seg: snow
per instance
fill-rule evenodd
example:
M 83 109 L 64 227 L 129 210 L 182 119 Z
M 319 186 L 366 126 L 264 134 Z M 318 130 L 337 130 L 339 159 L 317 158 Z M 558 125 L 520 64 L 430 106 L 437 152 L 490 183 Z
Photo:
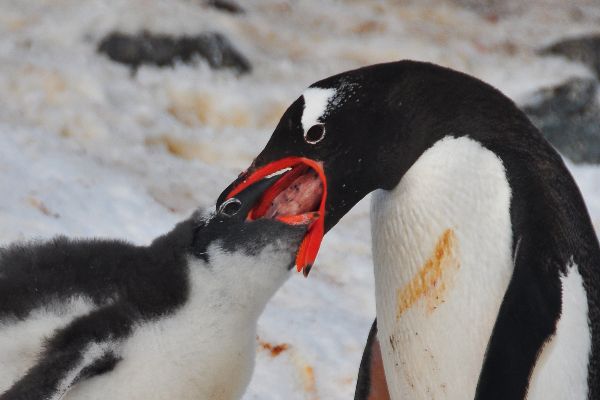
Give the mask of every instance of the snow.
M 0 4 L 0 220 L 0 244 L 19 239 L 46 238 L 55 235 L 117 237 L 145 244 L 200 206 L 211 207 L 221 190 L 248 164 L 265 143 L 284 110 L 314 81 L 344 70 L 378 62 L 408 58 L 436 62 L 483 78 L 519 102 L 537 88 L 589 73 L 585 68 L 556 57 L 539 57 L 535 51 L 555 39 L 599 30 L 600 6 L 593 0 L 536 0 L 528 2 L 507 1 L 497 15 L 485 11 L 478 14 L 460 5 L 470 1 L 308 1 L 258 0 L 240 2 L 248 13 L 234 16 L 205 7 L 200 0 L 120 0 L 85 2 L 74 0 L 31 1 L 3 0 Z M 327 237 L 308 280 L 296 274 L 273 299 L 259 323 L 259 338 L 266 346 L 287 343 L 289 347 L 276 356 L 259 346 L 255 376 L 244 399 L 352 399 L 360 355 L 374 315 L 373 283 L 367 199 L 355 207 Z M 219 30 L 228 36 L 254 65 L 253 73 L 239 77 L 228 71 L 213 71 L 203 62 L 169 68 L 141 67 L 137 74 L 96 54 L 95 47 L 104 34 L 114 29 L 130 32 L 146 29 L 159 33 L 198 33 L 205 30 Z M 596 228 L 600 228 L 600 167 L 569 165 L 586 200 Z

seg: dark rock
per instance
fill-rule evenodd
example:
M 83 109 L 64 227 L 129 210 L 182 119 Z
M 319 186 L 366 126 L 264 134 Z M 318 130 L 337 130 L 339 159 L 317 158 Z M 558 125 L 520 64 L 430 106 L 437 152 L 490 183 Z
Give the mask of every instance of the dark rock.
M 498 18 L 518 13 L 524 6 L 522 1 L 494 0 L 450 0 L 455 4 L 476 13 L 491 22 L 497 22 Z
M 251 71 L 251 66 L 249 62 L 231 43 L 228 39 L 219 33 L 209 32 L 193 36 L 187 36 L 175 37 L 167 35 L 157 35 L 146 32 L 140 34 L 132 35 L 117 32 L 113 32 L 105 37 L 98 46 L 98 51 L 107 55 L 111 60 L 131 66 L 134 71 L 141 65 L 171 66 L 177 61 L 187 63 L 193 62 L 196 57 L 200 57 L 206 60 L 213 69 L 232 68 L 241 73 L 247 73 Z
M 575 78 L 555 87 L 542 89 L 534 94 L 522 108 L 533 122 L 542 132 L 547 139 L 564 155 L 576 163 L 600 163 L 600 104 L 598 100 L 598 80 L 591 78 Z
M 563 40 L 549 46 L 541 50 L 541 54 L 547 54 L 563 56 L 571 60 L 583 63 L 593 70 L 595 72 L 596 76 L 600 78 L 600 35 L 591 35 L 589 36 L 585 36 Z
M 234 14 L 242 14 L 246 11 L 244 9 L 232 0 L 208 0 L 206 4 L 209 6 L 222 11 L 228 12 Z

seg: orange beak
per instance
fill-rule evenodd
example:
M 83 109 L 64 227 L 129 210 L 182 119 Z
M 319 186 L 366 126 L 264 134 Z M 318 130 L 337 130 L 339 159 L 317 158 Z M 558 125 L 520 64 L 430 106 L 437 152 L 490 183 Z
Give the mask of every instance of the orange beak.
M 301 157 L 287 157 L 268 164 L 250 173 L 226 195 L 226 199 L 233 197 L 244 189 L 266 177 L 282 170 L 289 169 L 283 173 L 276 183 L 269 187 L 264 193 L 254 209 L 248 215 L 248 220 L 255 220 L 263 217 L 270 207 L 273 200 L 280 193 L 292 184 L 296 178 L 305 173 L 309 169 L 315 170 L 321 182 L 323 190 L 318 209 L 296 215 L 282 215 L 275 217 L 278 221 L 292 225 L 309 225 L 307 232 L 299 248 L 296 258 L 296 264 L 298 272 L 303 271 L 305 276 L 307 276 L 317 256 L 324 234 L 325 203 L 327 196 L 327 186 L 326 177 L 321 162 Z

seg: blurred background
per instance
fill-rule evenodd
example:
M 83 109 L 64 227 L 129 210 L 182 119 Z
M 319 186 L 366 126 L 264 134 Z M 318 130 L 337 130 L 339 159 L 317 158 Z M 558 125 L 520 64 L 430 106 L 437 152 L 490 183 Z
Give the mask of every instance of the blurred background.
M 600 0 L 407 0 L 397 1 L 169 0 L 121 0 L 91 1 L 69 0 L 0 0 L 0 245 L 30 237 L 45 238 L 55 235 L 117 237 L 144 245 L 199 207 L 212 207 L 218 194 L 252 159 L 264 145 L 287 106 L 312 82 L 342 71 L 374 63 L 404 59 L 431 61 L 474 75 L 494 85 L 518 103 L 564 156 L 584 195 L 597 230 L 600 226 Z M 375 312 L 370 247 L 369 206 L 366 198 L 327 236 L 309 280 L 295 274 L 271 303 L 259 323 L 258 354 L 255 375 L 245 399 L 352 399 L 361 353 Z

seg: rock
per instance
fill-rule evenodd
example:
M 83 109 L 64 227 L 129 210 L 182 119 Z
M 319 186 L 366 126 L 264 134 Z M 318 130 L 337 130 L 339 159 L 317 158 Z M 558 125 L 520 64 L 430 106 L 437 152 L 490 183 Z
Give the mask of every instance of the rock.
M 172 37 L 173 36 L 143 32 L 139 34 L 132 35 L 116 32 L 107 35 L 98 45 L 98 52 L 106 54 L 113 61 L 131 66 L 134 72 L 140 65 L 171 66 L 177 61 L 187 63 L 192 63 L 197 56 L 206 60 L 213 69 L 232 68 L 241 73 L 247 73 L 251 71 L 251 64 L 231 43 L 226 37 L 219 33 L 209 32 L 193 36 Z
M 549 141 L 564 155 L 576 163 L 600 163 L 600 106 L 598 90 L 598 80 L 591 78 L 574 78 L 555 87 L 542 89 L 532 95 L 522 108 L 532 121 L 542 132 Z
M 232 0 L 209 0 L 205 3 L 209 6 L 219 10 L 234 14 L 241 14 L 246 13 L 244 9 Z
M 522 1 L 496 0 L 451 0 L 451 2 L 459 6 L 467 9 L 483 17 L 490 22 L 496 22 L 499 18 L 520 12 L 520 11 L 524 6 Z
M 596 76 L 600 78 L 600 35 L 590 35 L 576 38 L 572 38 L 560 41 L 549 46 L 541 50 L 541 54 L 547 54 L 563 56 L 571 60 L 583 63 L 593 70 Z

